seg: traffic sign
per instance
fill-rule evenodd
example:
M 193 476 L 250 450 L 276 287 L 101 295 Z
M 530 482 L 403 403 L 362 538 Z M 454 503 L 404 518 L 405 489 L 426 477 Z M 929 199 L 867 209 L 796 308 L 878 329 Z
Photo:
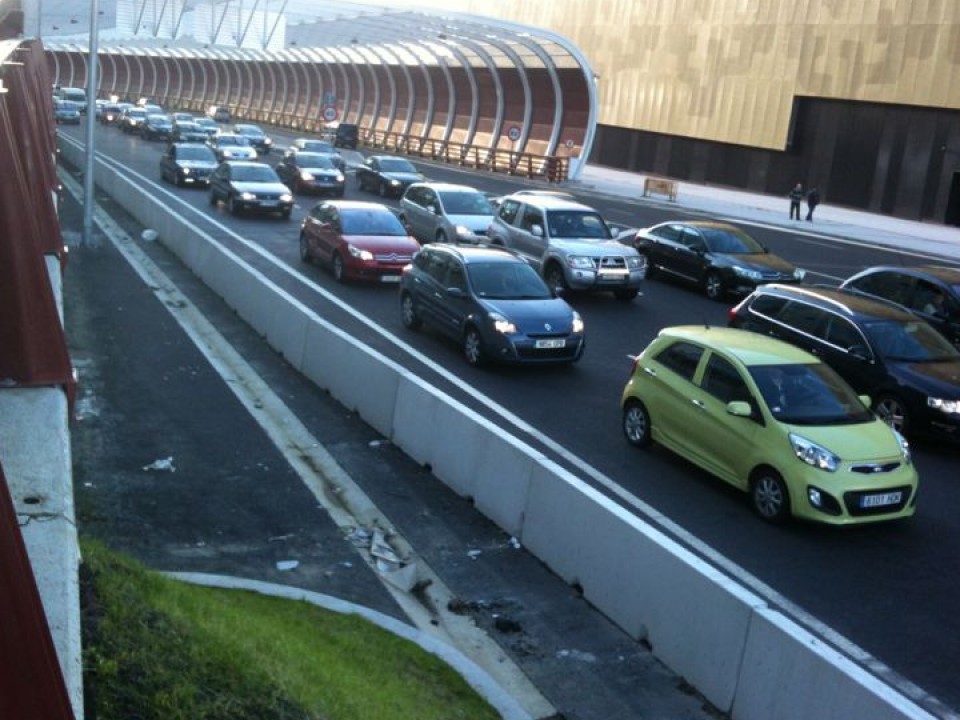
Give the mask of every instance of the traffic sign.
M 512 126 L 507 130 L 507 135 L 510 140 L 515 142 L 520 139 L 521 133 L 521 129 L 516 126 Z
M 331 105 L 328 105 L 323 108 L 322 112 L 322 116 L 325 121 L 330 122 L 335 121 L 338 117 L 338 111 L 336 107 Z

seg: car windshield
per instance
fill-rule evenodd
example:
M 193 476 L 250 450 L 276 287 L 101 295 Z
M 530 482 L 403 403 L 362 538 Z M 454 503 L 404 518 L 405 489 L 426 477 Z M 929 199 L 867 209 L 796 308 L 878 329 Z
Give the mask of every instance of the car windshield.
M 215 157 L 209 148 L 202 146 L 181 146 L 178 151 L 178 159 L 185 160 L 194 160 L 215 161 Z
M 219 135 L 217 141 L 219 145 L 229 145 L 248 146 L 249 144 L 247 138 L 237 135 Z
M 489 299 L 548 299 L 552 297 L 548 287 L 532 267 L 522 262 L 493 262 L 489 263 L 471 263 L 467 265 L 467 273 L 476 296 Z
M 331 157 L 327 155 L 316 153 L 299 153 L 296 158 L 296 162 L 299 167 L 315 169 L 332 169 L 336 167 Z
M 701 227 L 700 231 L 705 240 L 706 245 L 709 252 L 718 253 L 741 254 L 757 254 L 765 252 L 764 248 L 750 236 L 738 230 L 732 229 L 705 228 Z
M 147 116 L 147 111 L 140 109 L 130 109 L 126 112 L 129 117 L 144 118 Z
M 415 167 L 407 160 L 400 158 L 382 158 L 380 161 L 380 169 L 387 172 L 395 172 L 416 173 Z
M 341 209 L 341 231 L 345 235 L 407 236 L 407 232 L 396 216 L 387 209 L 365 208 L 361 209 Z
M 461 215 L 492 216 L 495 211 L 486 196 L 478 192 L 450 191 L 440 193 L 446 214 Z
M 270 182 L 277 183 L 279 181 L 274 170 L 267 166 L 260 166 L 252 165 L 250 166 L 235 166 L 232 173 L 232 180 L 242 182 L 257 182 L 266 183 Z
M 870 422 L 874 417 L 851 388 L 827 365 L 820 363 L 810 364 L 759 365 L 749 367 L 749 371 L 772 415 L 780 422 L 798 425 L 838 425 Z
M 262 137 L 265 135 L 264 131 L 258 127 L 254 126 L 246 125 L 241 125 L 236 128 L 237 132 L 245 136 Z
M 548 213 L 549 230 L 550 236 L 554 238 L 563 238 L 612 239 L 608 228 L 599 214 L 586 211 L 569 211 L 553 210 Z
M 946 339 L 923 320 L 909 321 L 884 320 L 864 323 L 864 329 L 876 353 L 883 358 L 892 361 L 915 362 L 930 362 L 960 359 L 960 352 Z
M 216 128 L 218 127 L 215 121 L 209 118 L 198 118 L 194 121 L 199 127 L 210 128 Z

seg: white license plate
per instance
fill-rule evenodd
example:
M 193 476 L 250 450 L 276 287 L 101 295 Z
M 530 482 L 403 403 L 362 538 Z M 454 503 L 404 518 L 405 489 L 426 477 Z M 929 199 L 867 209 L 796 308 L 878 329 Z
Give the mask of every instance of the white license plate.
M 398 283 L 400 280 L 400 275 L 381 275 L 381 282 L 388 283 Z
M 629 275 L 629 271 L 625 269 L 604 269 L 599 271 L 599 275 L 602 277 L 607 277 L 621 279 L 626 277 Z
M 535 347 L 538 349 L 556 349 L 565 347 L 565 340 L 562 338 L 551 338 L 549 339 L 539 339 L 535 341 Z
M 274 207 L 278 206 L 278 201 L 264 200 L 259 203 L 261 207 Z
M 866 508 L 879 507 L 898 504 L 901 500 L 902 496 L 902 492 L 888 493 L 862 496 L 860 504 L 861 508 Z

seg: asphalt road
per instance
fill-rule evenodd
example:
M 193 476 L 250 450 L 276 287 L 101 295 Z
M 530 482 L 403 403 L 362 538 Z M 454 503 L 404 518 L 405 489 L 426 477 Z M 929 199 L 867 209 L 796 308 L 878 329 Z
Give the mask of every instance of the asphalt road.
M 137 172 L 168 196 L 170 204 L 316 311 L 498 423 L 657 524 L 693 550 L 759 592 L 828 641 L 857 656 L 863 664 L 921 700 L 925 690 L 950 707 L 960 709 L 960 689 L 955 680 L 960 663 L 960 623 L 953 610 L 960 602 L 957 553 L 960 525 L 956 512 L 957 448 L 920 439 L 913 444 L 922 482 L 918 514 L 907 523 L 840 529 L 801 524 L 778 528 L 763 525 L 751 512 L 744 496 L 660 448 L 645 453 L 629 447 L 621 438 L 617 402 L 631 365 L 627 356 L 638 351 L 664 326 L 696 323 L 725 324 L 728 305 L 709 301 L 695 289 L 658 280 L 647 281 L 642 297 L 627 305 L 604 295 L 576 295 L 570 300 L 585 318 L 589 344 L 583 360 L 573 368 L 497 368 L 479 371 L 466 367 L 458 348 L 432 333 L 406 331 L 400 323 L 395 287 L 336 284 L 325 269 L 305 265 L 298 259 L 298 222 L 313 200 L 301 197 L 290 222 L 269 218 L 235 218 L 208 205 L 206 192 L 160 184 L 157 162 L 162 148 L 107 128 L 97 128 L 98 150 L 118 160 L 118 172 Z M 807 237 L 801 231 L 743 225 L 774 251 L 809 271 L 808 282 L 834 282 L 870 265 L 914 262 L 880 248 Z M 582 195 L 612 221 L 643 227 L 678 215 L 658 203 Z M 505 178 L 444 167 L 422 166 L 430 179 L 465 182 L 490 192 L 506 192 L 522 183 Z M 162 422 L 149 434 L 162 455 Z M 347 197 L 374 198 L 349 186 Z M 417 503 L 407 498 L 406 511 L 416 513 Z M 219 420 L 211 415 L 203 420 L 213 428 Z M 949 713 L 931 700 L 927 706 Z M 418 540 L 435 545 L 429 536 Z

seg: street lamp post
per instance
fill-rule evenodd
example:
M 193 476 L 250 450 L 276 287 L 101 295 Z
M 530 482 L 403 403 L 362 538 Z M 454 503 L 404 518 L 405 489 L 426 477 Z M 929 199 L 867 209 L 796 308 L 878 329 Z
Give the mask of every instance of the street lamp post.
M 83 221 L 82 244 L 86 246 L 92 245 L 92 231 L 94 200 L 94 133 L 96 118 L 96 98 L 98 83 L 98 0 L 90 0 L 90 34 L 88 47 L 87 100 L 85 163 Z

